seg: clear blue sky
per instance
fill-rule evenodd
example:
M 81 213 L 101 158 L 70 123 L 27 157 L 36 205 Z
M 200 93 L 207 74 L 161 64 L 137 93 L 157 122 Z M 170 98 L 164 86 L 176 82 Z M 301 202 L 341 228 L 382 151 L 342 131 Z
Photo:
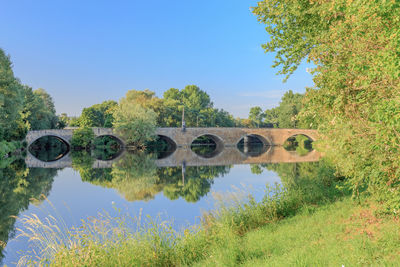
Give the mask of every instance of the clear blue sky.
M 79 115 L 82 108 L 110 99 L 118 100 L 130 89 L 142 90 L 147 88 L 154 91 L 161 97 L 163 92 L 172 87 L 180 89 L 189 84 L 196 84 L 211 96 L 215 107 L 223 108 L 236 116 L 246 117 L 251 106 L 260 106 L 264 109 L 276 106 L 285 91 L 291 89 L 296 92 L 304 92 L 306 86 L 312 86 L 311 78 L 304 65 L 286 83 L 282 83 L 283 76 L 275 76 L 276 70 L 271 68 L 275 54 L 265 54 L 260 45 L 269 39 L 263 27 L 250 11 L 250 7 L 255 5 L 257 1 L 243 0 L 154 0 L 150 1 L 138 0 L 127 1 L 73 0 L 64 1 L 44 0 L 6 0 L 1 3 L 0 16 L 0 47 L 10 54 L 13 62 L 15 75 L 24 83 L 36 88 L 43 88 L 51 94 L 55 102 L 58 114 L 65 112 L 71 115 Z

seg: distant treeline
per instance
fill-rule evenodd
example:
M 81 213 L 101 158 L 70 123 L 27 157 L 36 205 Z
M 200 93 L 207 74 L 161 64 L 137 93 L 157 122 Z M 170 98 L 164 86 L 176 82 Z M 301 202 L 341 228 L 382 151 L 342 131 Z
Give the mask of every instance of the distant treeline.
M 249 115 L 247 119 L 241 119 L 239 124 L 242 126 L 252 128 L 261 128 L 265 127 L 272 128 L 310 128 L 310 125 L 301 120 L 298 115 L 303 107 L 303 102 L 304 94 L 297 93 L 293 93 L 292 90 L 288 90 L 283 96 L 278 106 L 274 108 L 268 109 L 267 108 L 264 112 L 261 107 L 257 106 L 250 109 Z
M 49 94 L 43 89 L 32 90 L 29 86 L 22 84 L 14 75 L 10 58 L 0 49 L 0 151 L 1 159 L 17 148 L 12 142 L 24 139 L 27 131 L 32 130 L 63 128 L 67 126 L 82 128 L 74 142 L 77 146 L 89 148 L 92 144 L 89 127 L 113 127 L 130 143 L 140 146 L 146 141 L 153 139 L 156 127 L 181 127 L 183 110 L 185 115 L 186 127 L 273 127 L 288 128 L 305 127 L 298 120 L 297 115 L 301 108 L 303 95 L 288 91 L 283 97 L 279 107 L 263 111 L 260 107 L 252 107 L 248 119 L 235 118 L 229 113 L 222 109 L 215 108 L 210 96 L 196 85 L 189 85 L 182 89 L 172 88 L 164 92 L 163 97 L 158 97 L 151 90 L 129 90 L 119 102 L 109 100 L 83 109 L 80 117 L 69 117 L 64 113 L 57 117 L 53 100 Z
M 304 95 L 299 93 L 294 93 L 290 90 L 285 93 L 277 107 L 263 111 L 260 107 L 251 107 L 248 118 L 235 118 L 225 110 L 214 108 L 210 96 L 196 85 L 189 85 L 181 90 L 172 87 L 164 93 L 162 98 L 157 97 L 154 92 L 147 90 L 142 91 L 132 90 L 128 91 L 126 95 L 127 101 L 139 104 L 143 108 L 156 112 L 156 125 L 159 127 L 181 127 L 183 107 L 185 108 L 185 119 L 187 127 L 240 127 L 259 128 L 263 127 L 276 128 L 310 128 L 306 124 L 301 122 L 297 116 L 303 106 L 302 102 Z M 83 109 L 80 117 L 69 117 L 64 112 L 60 117 L 64 124 L 73 127 L 113 127 L 114 120 L 113 115 L 118 105 L 117 101 L 109 100 Z
M 187 127 L 211 127 L 215 126 L 226 127 L 234 127 L 236 122 L 232 115 L 221 109 L 214 108 L 213 103 L 209 95 L 204 91 L 195 85 L 189 85 L 181 90 L 172 88 L 163 93 L 163 98 L 156 97 L 154 92 L 147 90 L 140 91 L 134 90 L 130 90 L 126 93 L 126 97 L 122 99 L 119 104 L 111 100 L 83 109 L 81 116 L 77 118 L 69 118 L 63 113 L 61 118 L 70 126 L 87 127 L 112 127 L 116 116 L 113 114 L 118 111 L 118 106 L 127 106 L 130 104 L 135 104 L 146 110 L 150 110 L 155 113 L 156 126 L 161 127 L 181 127 L 183 107 L 185 110 L 185 119 Z

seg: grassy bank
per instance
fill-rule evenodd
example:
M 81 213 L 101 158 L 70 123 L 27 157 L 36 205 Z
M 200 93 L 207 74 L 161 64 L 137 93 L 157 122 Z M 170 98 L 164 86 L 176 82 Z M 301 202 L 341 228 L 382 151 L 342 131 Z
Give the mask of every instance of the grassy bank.
M 292 265 L 305 266 L 316 265 L 349 266 L 359 264 L 396 264 L 400 256 L 398 248 L 400 244 L 398 222 L 390 217 L 378 218 L 374 212 L 379 206 L 366 203 L 362 206 L 350 199 L 349 192 L 337 189 L 344 183 L 340 177 L 335 177 L 333 170 L 322 162 L 314 165 L 305 164 L 295 168 L 297 174 L 301 171 L 301 180 L 281 173 L 283 185 L 267 189 L 264 199 L 260 202 L 256 202 L 250 197 L 244 202 L 233 199 L 229 205 L 224 198 L 223 205 L 204 216 L 201 225 L 177 233 L 168 222 L 140 216 L 133 218 L 125 216 L 113 219 L 106 215 L 86 220 L 80 228 L 72 229 L 59 229 L 59 223 L 52 219 L 46 222 L 41 221 L 34 217 L 26 217 L 25 222 L 31 230 L 22 234 L 36 242 L 38 255 L 44 255 L 38 259 L 31 259 L 31 263 L 50 263 L 54 266 L 231 266 L 239 265 L 256 266 L 283 266 Z M 29 263 L 29 258 L 21 259 L 21 264 Z M 132 231 L 132 224 L 137 227 Z
M 373 213 L 377 207 L 372 203 L 361 206 L 357 205 L 349 197 L 334 203 L 317 208 L 311 213 L 306 210 L 296 216 L 274 223 L 265 225 L 238 238 L 234 242 L 228 240 L 219 246 L 214 245 L 210 248 L 211 252 L 206 259 L 196 263 L 195 266 L 232 266 L 236 265 L 251 266 L 364 266 L 397 266 L 400 261 L 400 224 L 398 220 L 390 217 L 380 218 Z

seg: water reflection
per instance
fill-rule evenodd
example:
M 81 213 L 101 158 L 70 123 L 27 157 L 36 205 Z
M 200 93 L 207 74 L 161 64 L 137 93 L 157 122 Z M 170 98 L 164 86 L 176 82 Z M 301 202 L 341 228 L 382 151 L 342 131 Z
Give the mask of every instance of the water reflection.
M 40 138 L 30 145 L 28 149 L 31 154 L 38 159 L 42 161 L 47 162 L 56 161 L 60 159 L 64 156 L 68 154 L 69 150 L 69 146 L 62 139 L 52 136 L 45 136 Z
M 313 143 L 312 139 L 304 135 L 299 134 L 301 135 L 296 135 L 291 137 L 286 140 L 284 144 L 284 148 L 288 151 L 292 151 L 295 152 L 301 156 L 308 154 L 309 152 L 313 150 L 312 143 Z
M 93 144 L 94 148 L 91 152 L 94 158 L 98 159 L 99 160 L 112 160 L 118 157 L 122 152 L 122 145 L 119 139 L 116 138 L 111 136 L 100 136 L 95 138 Z
M 107 188 L 114 188 L 128 201 L 144 200 L 147 201 L 154 198 L 155 195 L 161 192 L 169 199 L 173 200 L 182 198 L 190 202 L 195 202 L 208 193 L 211 187 L 214 178 L 229 173 L 231 166 L 212 166 L 190 167 L 179 166 L 173 167 L 158 168 L 156 164 L 156 154 L 152 154 L 141 152 L 139 153 L 126 153 L 124 157 L 113 165 L 112 168 L 93 169 L 90 155 L 86 153 L 73 154 L 73 168 L 78 171 L 83 181 L 87 182 Z
M 30 169 L 26 168 L 25 163 L 22 159 L 14 161 L 4 168 L 0 168 L 0 266 L 1 264 L 1 259 L 4 257 L 3 250 L 8 240 L 13 238 L 15 234 L 14 224 L 19 213 L 28 208 L 28 207 L 31 202 L 38 204 L 43 197 L 46 197 L 49 193 L 52 187 L 53 179 L 57 174 L 57 169 L 42 169 L 36 168 Z
M 38 152 L 32 151 L 27 155 L 25 161 L 21 159 L 9 163 L 0 164 L 0 198 L 0 260 L 3 256 L 3 249 L 8 240 L 14 238 L 15 217 L 28 208 L 29 204 L 40 198 L 48 195 L 52 187 L 53 180 L 59 169 L 71 167 L 79 173 L 81 181 L 94 187 L 116 190 L 123 199 L 131 203 L 137 201 L 154 201 L 160 195 L 176 203 L 182 202 L 199 203 L 222 179 L 221 177 L 229 175 L 234 165 L 241 164 L 251 164 L 251 173 L 261 176 L 267 171 L 273 171 L 277 173 L 285 186 L 297 186 L 305 181 L 304 177 L 315 177 L 322 170 L 319 161 L 320 155 L 314 150 L 303 157 L 293 151 L 288 151 L 282 147 L 272 147 L 253 145 L 247 146 L 247 151 L 233 147 L 224 147 L 218 154 L 211 157 L 204 157 L 197 154 L 190 148 L 175 148 L 167 143 L 164 149 L 155 150 L 151 153 L 136 153 L 118 150 L 114 143 L 110 140 L 102 144 L 99 149 L 91 151 L 70 151 L 57 160 L 49 160 L 59 153 L 63 145 L 41 145 L 51 149 L 45 153 L 43 149 Z M 308 187 L 318 183 L 309 180 Z M 231 183 L 227 180 L 226 184 L 227 188 Z

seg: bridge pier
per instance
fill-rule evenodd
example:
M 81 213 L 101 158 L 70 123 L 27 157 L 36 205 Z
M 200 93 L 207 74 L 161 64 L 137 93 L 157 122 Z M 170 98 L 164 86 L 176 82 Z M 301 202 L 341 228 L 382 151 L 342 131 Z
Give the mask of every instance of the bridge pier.
M 248 135 L 247 135 L 243 138 L 244 140 L 244 153 L 247 154 L 248 154 L 249 151 L 250 139 Z

